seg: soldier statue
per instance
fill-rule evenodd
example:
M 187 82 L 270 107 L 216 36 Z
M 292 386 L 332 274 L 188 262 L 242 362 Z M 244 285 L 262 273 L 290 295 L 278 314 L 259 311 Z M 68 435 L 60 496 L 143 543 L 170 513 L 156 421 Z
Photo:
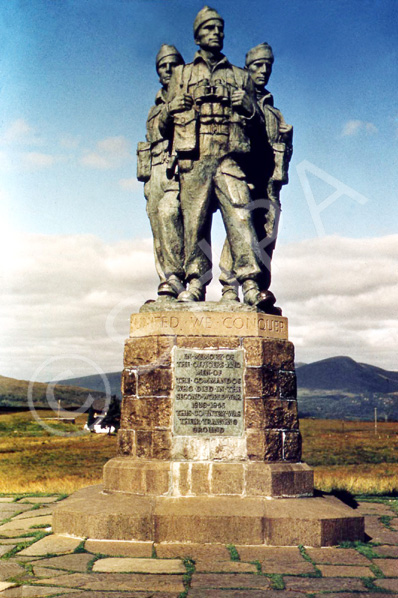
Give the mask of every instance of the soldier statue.
M 253 188 L 253 221 L 262 253 L 262 275 L 260 285 L 264 295 L 263 309 L 270 313 L 280 313 L 279 308 L 274 307 L 275 297 L 269 290 L 271 279 L 271 260 L 276 241 L 280 211 L 280 193 L 282 185 L 288 184 L 288 168 L 292 153 L 292 145 L 293 127 L 286 123 L 280 111 L 275 108 L 272 94 L 265 88 L 271 75 L 274 58 L 271 46 L 265 42 L 251 49 L 246 56 L 245 65 L 254 83 L 258 105 L 264 120 L 263 135 L 258 135 L 253 141 L 248 175 Z M 224 246 L 220 262 L 221 274 L 220 279 L 224 301 L 238 301 L 237 285 L 233 272 L 232 258 L 227 240 Z
M 224 21 L 217 11 L 206 6 L 197 15 L 194 22 L 194 39 L 199 48 L 192 63 L 176 67 L 170 80 L 166 103 L 160 115 L 160 131 L 163 136 L 173 140 L 173 151 L 177 157 L 180 183 L 180 199 L 184 230 L 185 274 L 189 287 L 178 295 L 178 301 L 204 301 L 206 286 L 211 280 L 210 232 L 213 211 L 220 209 L 226 230 L 231 252 L 234 276 L 242 287 L 245 304 L 261 306 L 263 299 L 259 285 L 262 273 L 260 252 L 249 206 L 252 200 L 244 166 L 245 160 L 250 152 L 251 139 L 262 125 L 262 118 L 258 107 L 253 83 L 248 71 L 232 65 L 222 53 L 224 34 Z
M 162 87 L 156 95 L 155 104 L 150 110 L 147 121 L 147 142 L 139 142 L 137 153 L 137 176 L 138 180 L 145 182 L 144 193 L 147 200 L 147 210 L 152 230 L 154 242 L 155 266 L 160 279 L 158 290 L 159 300 L 174 299 L 184 290 L 184 246 L 183 231 L 179 195 L 179 185 L 175 171 L 170 139 L 162 135 L 159 125 L 160 114 L 165 104 L 167 91 L 172 73 L 177 66 L 185 64 L 182 56 L 174 46 L 163 44 L 156 57 L 156 67 Z

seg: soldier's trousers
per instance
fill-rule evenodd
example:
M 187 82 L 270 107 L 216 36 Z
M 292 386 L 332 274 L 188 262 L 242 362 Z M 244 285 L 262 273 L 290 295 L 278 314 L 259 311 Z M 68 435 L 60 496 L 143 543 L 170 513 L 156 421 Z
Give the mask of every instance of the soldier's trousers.
M 206 155 L 199 160 L 192 162 L 190 170 L 180 169 L 180 196 L 184 227 L 185 263 L 185 273 L 188 281 L 199 277 L 204 285 L 211 281 L 211 261 L 210 238 L 212 215 L 216 209 L 220 209 L 230 245 L 234 272 L 240 284 L 249 279 L 256 280 L 261 275 L 256 234 L 253 226 L 249 207 L 251 200 L 250 192 L 243 172 L 233 157 L 215 158 Z
M 144 193 L 147 200 L 147 212 L 152 229 L 154 244 L 155 266 L 161 282 L 165 282 L 171 275 L 177 276 L 180 280 L 184 280 L 184 247 L 183 230 L 179 194 L 179 185 L 177 181 L 168 179 L 166 175 L 166 163 L 162 163 L 152 167 L 150 180 L 144 185 Z
M 256 231 L 261 258 L 260 263 L 262 272 L 261 276 L 258 280 L 262 290 L 266 290 L 270 287 L 271 281 L 271 263 L 273 252 L 275 248 L 280 214 L 281 210 L 280 206 L 279 197 L 271 193 L 269 188 L 268 193 L 261 194 L 261 198 L 257 199 L 254 197 L 252 204 L 252 218 L 254 227 Z M 229 244 L 228 239 L 226 239 L 222 250 L 220 261 L 220 281 L 223 286 L 236 286 L 236 278 L 233 269 L 233 261 Z

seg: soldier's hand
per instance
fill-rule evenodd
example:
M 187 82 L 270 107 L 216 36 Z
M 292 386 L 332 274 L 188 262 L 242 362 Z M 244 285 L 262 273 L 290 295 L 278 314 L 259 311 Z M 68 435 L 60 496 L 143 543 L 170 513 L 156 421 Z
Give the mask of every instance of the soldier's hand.
M 247 93 L 242 89 L 234 91 L 231 95 L 231 103 L 233 108 L 240 112 L 245 116 L 249 117 L 253 115 L 254 111 L 254 107 L 251 99 Z
M 184 95 L 176 96 L 168 105 L 168 110 L 171 115 L 175 113 L 191 109 L 193 104 L 193 100 L 191 96 L 187 94 L 182 94 Z

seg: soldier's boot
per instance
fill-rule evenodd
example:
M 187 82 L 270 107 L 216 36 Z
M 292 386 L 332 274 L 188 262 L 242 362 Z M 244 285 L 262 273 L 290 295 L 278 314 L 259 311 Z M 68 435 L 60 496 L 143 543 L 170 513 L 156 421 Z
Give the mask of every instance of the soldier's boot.
M 198 302 L 199 301 L 205 301 L 206 288 L 199 280 L 194 278 L 190 281 L 189 285 L 189 289 L 182 292 L 178 295 L 178 301 L 185 302 L 194 301 Z
M 176 299 L 185 289 L 184 285 L 178 277 L 172 274 L 166 281 L 161 283 L 158 288 L 158 293 L 159 297 L 158 300 Z
M 229 284 L 226 284 L 222 285 L 222 298 L 221 296 L 220 302 L 229 302 L 233 301 L 236 302 L 240 302 L 240 300 L 238 294 L 238 286 L 236 285 Z
M 254 280 L 247 280 L 243 282 L 242 287 L 244 302 L 249 305 L 255 306 L 266 313 L 276 315 L 282 315 L 282 310 L 274 305 L 276 301 L 274 294 L 268 290 L 260 290 L 259 286 Z

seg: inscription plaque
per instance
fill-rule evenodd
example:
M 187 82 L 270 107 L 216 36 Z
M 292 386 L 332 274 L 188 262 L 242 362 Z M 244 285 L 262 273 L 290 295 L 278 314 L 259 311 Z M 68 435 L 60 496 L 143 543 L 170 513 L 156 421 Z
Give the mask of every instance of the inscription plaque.
M 178 348 L 174 348 L 173 358 L 174 362 L 174 398 L 173 431 L 174 435 L 193 436 L 241 436 L 244 430 L 243 413 L 243 376 L 244 358 L 242 349 L 232 350 L 201 350 Z
M 288 321 L 285 317 L 266 314 L 258 312 L 244 312 L 240 313 L 234 312 L 185 312 L 169 311 L 171 312 L 140 313 L 131 315 L 130 337 L 138 337 L 151 335 L 214 336 L 227 336 L 271 338 L 288 340 Z

